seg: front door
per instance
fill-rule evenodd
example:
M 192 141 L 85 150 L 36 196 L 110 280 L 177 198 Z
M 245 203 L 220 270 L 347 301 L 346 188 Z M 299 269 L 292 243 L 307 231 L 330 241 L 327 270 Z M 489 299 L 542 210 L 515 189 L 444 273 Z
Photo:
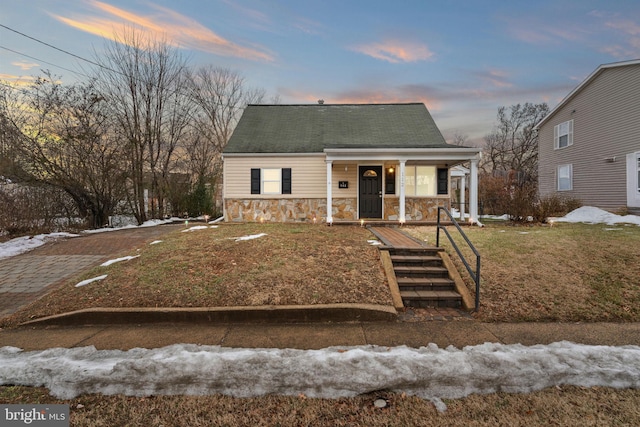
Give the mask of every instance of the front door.
M 382 166 L 359 166 L 359 218 L 382 218 Z
M 627 154 L 627 206 L 633 208 L 640 208 L 640 152 Z

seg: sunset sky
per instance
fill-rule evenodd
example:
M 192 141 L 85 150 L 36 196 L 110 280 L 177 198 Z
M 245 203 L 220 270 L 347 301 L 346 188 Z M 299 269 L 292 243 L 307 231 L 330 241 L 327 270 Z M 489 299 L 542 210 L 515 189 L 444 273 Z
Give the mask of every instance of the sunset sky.
M 319 98 L 331 103 L 425 102 L 447 140 L 457 133 L 466 135 L 471 142 L 479 145 L 494 125 L 498 107 L 527 102 L 546 102 L 553 107 L 600 64 L 640 58 L 640 0 L 433 1 L 295 0 L 286 1 L 233 0 L 32 0 L 26 1 L 0 0 L 0 81 L 27 83 L 44 68 L 53 71 L 64 83 L 87 78 L 78 73 L 92 65 L 25 36 L 31 37 L 86 59 L 95 60 L 113 34 L 132 26 L 146 33 L 166 38 L 181 51 L 193 66 L 209 64 L 229 68 L 243 74 L 249 86 L 264 88 L 270 97 L 278 94 L 282 103 L 315 103 Z

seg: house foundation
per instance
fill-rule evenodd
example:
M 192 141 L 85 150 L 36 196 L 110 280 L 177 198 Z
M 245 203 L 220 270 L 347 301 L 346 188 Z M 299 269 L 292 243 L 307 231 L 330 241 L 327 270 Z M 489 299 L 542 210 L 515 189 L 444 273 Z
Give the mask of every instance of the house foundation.
M 292 198 L 290 199 L 224 199 L 225 221 L 235 222 L 326 222 L 326 198 Z M 446 198 L 413 198 L 407 197 L 405 201 L 405 221 L 437 221 L 438 207 L 450 208 L 450 200 Z M 354 221 L 359 219 L 357 198 L 334 198 L 332 202 L 332 221 Z M 398 197 L 386 197 L 384 201 L 384 207 L 383 220 L 392 221 L 400 221 L 400 206 Z

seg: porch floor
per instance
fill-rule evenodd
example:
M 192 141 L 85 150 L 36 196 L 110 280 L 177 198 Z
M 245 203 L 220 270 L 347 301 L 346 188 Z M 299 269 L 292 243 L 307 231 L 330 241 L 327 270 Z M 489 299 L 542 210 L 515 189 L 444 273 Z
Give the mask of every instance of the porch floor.
M 385 246 L 395 248 L 424 249 L 429 247 L 424 243 L 413 237 L 412 237 L 395 227 L 375 226 L 369 226 L 368 228 L 379 240 L 383 242 Z

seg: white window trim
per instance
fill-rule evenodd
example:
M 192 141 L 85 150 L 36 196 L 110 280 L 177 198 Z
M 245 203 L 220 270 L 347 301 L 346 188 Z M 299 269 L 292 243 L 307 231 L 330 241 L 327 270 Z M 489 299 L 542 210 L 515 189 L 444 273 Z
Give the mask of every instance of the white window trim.
M 563 149 L 573 145 L 573 119 L 563 122 L 555 126 L 554 127 L 554 149 L 558 150 L 559 149 Z M 560 148 L 560 137 L 566 135 L 567 135 L 567 145 Z M 567 124 L 568 131 L 565 133 L 560 134 L 560 127 Z
M 573 190 L 573 175 L 572 164 L 564 164 L 562 165 L 558 165 L 557 170 L 557 191 L 569 191 Z M 567 188 L 560 188 L 560 181 L 561 177 L 560 172 L 561 168 L 568 168 L 568 175 L 569 187 Z

